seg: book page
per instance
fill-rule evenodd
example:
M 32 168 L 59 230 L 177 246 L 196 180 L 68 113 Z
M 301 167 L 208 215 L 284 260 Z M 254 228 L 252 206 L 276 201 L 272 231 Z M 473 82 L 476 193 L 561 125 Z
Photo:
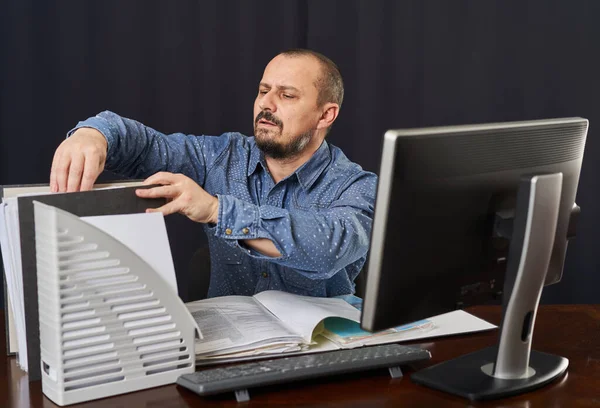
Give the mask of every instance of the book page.
M 186 306 L 196 321 L 204 338 L 196 343 L 196 354 L 223 354 L 246 350 L 278 344 L 290 344 L 302 342 L 302 338 L 285 327 L 277 318 L 251 297 L 245 296 L 224 296 L 187 303 Z
M 81 217 L 82 220 L 95 226 L 118 240 L 147 262 L 165 281 L 178 294 L 178 290 L 174 266 L 163 214 L 159 213 L 136 213 L 134 214 L 127 214 Z
M 209 357 L 196 360 L 196 366 L 208 366 L 218 364 L 253 361 L 259 360 L 270 359 L 278 356 L 271 354 L 285 354 L 285 357 L 298 355 L 318 353 L 321 352 L 339 350 L 339 346 L 321 335 L 317 335 L 310 346 L 292 348 L 291 347 L 281 350 L 275 350 L 260 354 L 252 351 L 244 353 L 242 352 L 229 355 L 209 356 Z
M 323 298 L 297 295 L 280 291 L 265 291 L 253 296 L 289 328 L 302 336 L 305 342 L 311 343 L 314 331 L 325 318 L 332 317 L 339 317 L 348 319 L 356 322 L 360 321 L 361 312 L 342 299 L 336 298 Z

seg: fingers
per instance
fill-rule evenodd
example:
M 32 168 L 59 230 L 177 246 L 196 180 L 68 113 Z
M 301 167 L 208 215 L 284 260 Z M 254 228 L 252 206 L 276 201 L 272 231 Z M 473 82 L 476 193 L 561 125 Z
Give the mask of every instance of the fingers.
M 182 176 L 167 172 L 159 172 L 145 179 L 143 183 L 144 185 L 161 184 L 174 184 Z
M 93 160 L 90 160 L 82 154 L 71 155 L 62 155 L 58 149 L 52 164 L 50 179 L 50 187 L 52 192 L 63 192 L 84 191 L 91 190 L 96 179 L 99 174 L 101 169 L 97 166 Z
M 147 209 L 146 211 L 147 213 L 162 212 L 163 215 L 168 215 L 179 212 L 181 209 L 178 200 L 173 200 L 175 201 L 171 201 L 160 207 L 155 209 Z
M 93 186 L 95 181 L 101 170 L 98 165 L 94 162 L 92 158 L 86 156 L 85 159 L 83 174 L 81 180 L 81 184 L 80 191 L 86 191 L 91 190 Z
M 169 215 L 177 212 L 189 217 L 192 221 L 204 223 L 209 222 L 216 222 L 215 214 L 218 214 L 218 199 L 209 194 L 200 186 L 190 178 L 181 174 L 175 174 L 162 172 L 154 175 L 145 180 L 144 184 L 149 185 L 154 185 L 159 184 L 159 186 L 143 189 L 136 190 L 136 194 L 140 197 L 153 198 L 166 198 L 171 200 L 164 205 L 155 209 L 147 209 L 146 212 L 160 212 L 164 215 Z
M 164 185 L 166 186 L 161 186 L 148 189 L 137 189 L 136 192 L 137 196 L 145 198 L 174 198 L 180 194 L 180 189 L 175 186 L 171 185 Z
M 63 141 L 56 151 L 53 159 L 50 177 L 50 186 L 52 192 L 68 192 L 84 190 L 90 190 L 104 167 L 108 147 L 106 138 L 98 130 L 90 128 L 80 128 L 73 133 L 69 138 Z
M 68 172 L 67 189 L 66 191 L 69 192 L 79 191 L 81 180 L 83 173 L 85 162 L 85 157 L 81 154 L 77 154 L 72 157 Z
M 54 156 L 52 163 L 50 178 L 50 186 L 51 192 L 57 192 L 59 191 L 58 186 L 57 176 L 58 172 L 58 168 L 57 168 L 61 157 L 59 148 L 57 149 Z
M 60 155 L 55 168 L 55 174 L 56 192 L 67 192 L 67 185 L 68 175 L 70 164 L 70 156 Z

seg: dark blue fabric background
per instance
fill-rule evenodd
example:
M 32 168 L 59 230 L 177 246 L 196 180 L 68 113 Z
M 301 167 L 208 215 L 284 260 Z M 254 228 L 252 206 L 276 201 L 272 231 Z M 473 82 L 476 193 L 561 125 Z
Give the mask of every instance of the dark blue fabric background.
M 600 225 L 599 204 L 600 145 L 596 129 L 600 127 L 600 54 L 598 50 L 600 2 L 592 0 L 468 1 L 346 1 L 210 1 L 188 0 L 175 1 L 121 0 L 96 1 L 0 0 L 0 184 L 47 183 L 53 151 L 76 122 L 108 108 L 165 132 L 220 134 L 226 131 L 252 132 L 252 105 L 263 68 L 276 53 L 290 47 L 310 47 L 331 57 L 340 67 L 346 81 L 346 100 L 329 138 L 351 158 L 369 170 L 377 171 L 383 131 L 392 128 L 575 116 L 590 118 L 591 123 L 577 201 L 582 208 L 577 239 L 570 244 L 563 282 L 545 289 L 542 301 L 556 303 L 600 303 L 597 246 Z M 197 298 L 195 277 L 186 272 L 191 254 L 204 243 L 200 232 L 176 217 L 169 226 L 178 238 L 172 245 L 179 277 L 186 280 L 184 299 Z

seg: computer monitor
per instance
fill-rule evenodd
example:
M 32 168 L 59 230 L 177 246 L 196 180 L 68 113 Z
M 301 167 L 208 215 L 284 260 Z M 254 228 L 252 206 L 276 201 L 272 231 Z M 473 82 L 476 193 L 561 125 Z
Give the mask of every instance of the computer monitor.
M 569 360 L 531 350 L 531 340 L 536 313 L 543 286 L 561 280 L 568 239 L 573 236 L 578 207 L 575 200 L 589 122 L 581 117 L 556 119 L 400 130 L 391 130 L 385 133 L 369 255 L 361 327 L 373 331 L 395 326 L 468 306 L 502 299 L 503 310 L 498 345 L 419 371 L 411 376 L 415 382 L 472 399 L 488 399 L 517 394 L 546 384 L 564 373 Z

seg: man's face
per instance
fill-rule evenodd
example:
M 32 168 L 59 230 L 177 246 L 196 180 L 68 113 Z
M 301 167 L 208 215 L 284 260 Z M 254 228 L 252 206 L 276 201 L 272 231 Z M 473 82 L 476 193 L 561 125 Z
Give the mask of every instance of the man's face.
M 257 145 L 267 156 L 278 159 L 294 157 L 304 149 L 314 135 L 321 113 L 317 105 L 318 92 L 315 83 L 320 73 L 320 66 L 317 60 L 309 56 L 303 56 L 291 57 L 279 55 L 270 62 L 265 69 L 254 105 L 254 132 Z

